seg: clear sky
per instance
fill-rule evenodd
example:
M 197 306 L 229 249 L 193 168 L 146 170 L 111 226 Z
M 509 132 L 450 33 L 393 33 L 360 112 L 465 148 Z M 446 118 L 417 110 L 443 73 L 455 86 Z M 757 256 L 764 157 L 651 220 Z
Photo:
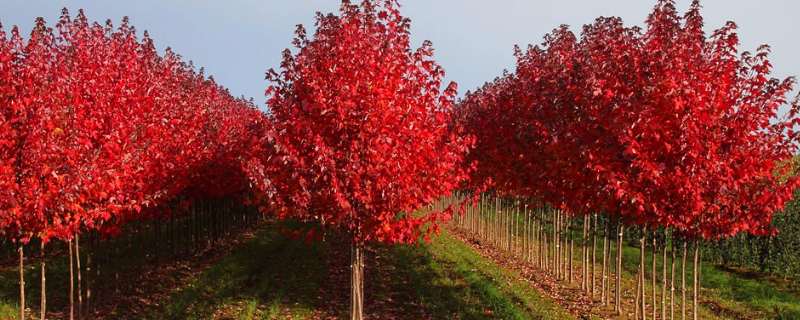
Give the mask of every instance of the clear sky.
M 265 70 L 279 67 L 281 50 L 291 46 L 295 24 L 302 23 L 312 32 L 315 12 L 336 12 L 341 2 L 336 0 L 147 0 L 125 1 L 99 0 L 0 0 L 0 21 L 8 32 L 12 25 L 18 25 L 24 35 L 29 33 L 37 16 L 43 16 L 52 27 L 57 20 L 62 7 L 67 7 L 73 15 L 82 7 L 91 21 L 113 20 L 117 25 L 123 16 L 129 16 L 133 25 L 140 31 L 148 30 L 159 50 L 169 46 L 187 60 L 193 60 L 196 66 L 205 67 L 207 75 L 213 75 L 218 83 L 229 88 L 234 95 L 252 97 L 262 108 L 266 99 L 263 93 L 268 84 L 264 78 Z M 562 24 L 568 24 L 576 34 L 584 24 L 590 23 L 599 16 L 619 16 L 629 25 L 642 25 L 656 0 L 571 0 L 549 1 L 515 0 L 401 0 L 402 14 L 412 19 L 412 40 L 417 46 L 425 39 L 433 40 L 436 61 L 446 69 L 448 79 L 459 83 L 459 94 L 477 87 L 501 74 L 503 69 L 513 70 L 515 61 L 512 54 L 514 45 L 539 44 L 544 35 Z M 797 14 L 800 10 L 800 1 L 780 0 L 702 0 L 707 33 L 720 27 L 729 19 L 739 24 L 740 50 L 754 51 L 759 44 L 772 45 L 773 75 L 780 78 L 800 74 L 800 46 L 797 35 Z M 691 0 L 677 0 L 678 9 L 683 13 L 689 5 Z

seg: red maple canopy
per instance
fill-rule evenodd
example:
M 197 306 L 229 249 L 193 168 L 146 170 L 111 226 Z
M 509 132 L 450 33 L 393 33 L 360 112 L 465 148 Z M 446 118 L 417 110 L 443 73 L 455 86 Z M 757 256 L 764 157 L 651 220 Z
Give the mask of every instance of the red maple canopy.
M 283 170 L 271 180 L 282 217 L 290 217 L 305 221 L 318 221 L 324 229 L 332 229 L 344 232 L 357 242 L 374 240 L 387 243 L 415 241 L 420 235 L 437 230 L 437 222 L 451 213 L 418 211 L 443 195 L 449 194 L 464 178 L 461 164 L 469 143 L 450 125 L 456 86 L 451 84 L 440 90 L 444 70 L 431 60 L 433 49 L 427 40 L 416 52 L 409 48 L 409 20 L 400 16 L 396 1 L 364 1 L 360 5 L 342 4 L 341 15 L 317 15 L 317 29 L 312 39 L 307 38 L 305 29 L 300 25 L 294 44 L 299 51 L 295 54 L 285 50 L 281 73 L 271 70 L 266 77 L 274 83 L 267 91 L 278 147 L 274 163 Z M 430 222 L 426 232 L 419 229 Z

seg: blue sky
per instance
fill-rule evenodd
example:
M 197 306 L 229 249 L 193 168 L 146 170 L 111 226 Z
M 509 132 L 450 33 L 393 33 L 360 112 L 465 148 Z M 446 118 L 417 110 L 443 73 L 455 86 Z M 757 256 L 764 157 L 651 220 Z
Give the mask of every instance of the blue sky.
M 0 21 L 6 30 L 17 24 L 25 35 L 29 33 L 37 16 L 43 16 L 51 26 L 57 21 L 61 8 L 66 7 L 74 14 L 82 7 L 91 21 L 111 20 L 117 24 L 127 14 L 138 31 L 148 30 L 160 50 L 168 46 L 188 60 L 193 60 L 196 66 L 206 68 L 206 75 L 213 75 L 218 83 L 229 88 L 234 95 L 252 97 L 262 108 L 266 99 L 263 93 L 268 84 L 264 78 L 266 70 L 279 67 L 281 51 L 290 46 L 296 24 L 303 23 L 311 33 L 316 10 L 325 13 L 337 11 L 341 2 L 336 0 L 237 0 L 221 1 L 199 0 L 149 0 L 127 1 L 91 0 L 80 1 L 22 0 L 0 0 Z M 539 44 L 543 36 L 561 24 L 569 24 L 575 32 L 599 16 L 619 16 L 629 25 L 642 25 L 656 0 L 572 0 L 550 1 L 499 0 L 491 1 L 465 0 L 401 0 L 403 14 L 412 19 L 412 40 L 417 46 L 425 39 L 433 40 L 436 61 L 447 70 L 447 79 L 459 83 L 459 94 L 475 88 L 501 74 L 503 69 L 514 69 L 513 45 Z M 750 1 L 746 0 L 707 0 L 701 2 L 708 32 L 731 20 L 738 24 L 742 50 L 754 50 L 760 43 L 772 45 L 773 75 L 780 78 L 800 74 L 800 45 L 797 41 L 796 13 L 800 11 L 800 2 L 781 0 Z M 676 0 L 682 13 L 690 5 L 690 0 Z

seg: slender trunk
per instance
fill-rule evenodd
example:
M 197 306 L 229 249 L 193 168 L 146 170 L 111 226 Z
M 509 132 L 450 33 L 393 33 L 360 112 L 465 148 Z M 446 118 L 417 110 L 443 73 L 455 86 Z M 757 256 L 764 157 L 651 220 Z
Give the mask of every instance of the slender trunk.
M 686 316 L 686 289 L 685 282 L 686 284 L 685 273 L 686 269 L 687 251 L 687 244 L 685 240 L 683 243 L 682 270 L 682 278 L 681 282 L 682 290 L 682 320 L 685 320 Z
M 644 229 L 641 236 L 640 243 L 640 271 L 641 269 L 640 278 L 640 285 L 642 294 L 641 305 L 642 319 L 647 320 L 646 309 L 646 304 L 645 275 L 645 257 L 646 229 Z
M 618 227 L 617 242 L 617 254 L 616 258 L 617 260 L 616 271 L 616 275 L 615 279 L 616 283 L 615 308 L 617 315 L 622 315 L 621 300 L 621 273 L 622 269 L 623 245 L 624 225 L 619 217 L 617 220 Z
M 565 236 L 565 232 L 564 230 L 566 225 L 565 222 L 565 212 L 560 210 L 559 215 L 559 273 L 562 280 L 566 280 L 566 262 L 565 258 L 567 245 Z
M 513 220 L 514 226 L 514 235 L 513 239 L 517 240 L 511 243 L 515 244 L 513 246 L 513 247 L 515 254 L 519 254 L 521 246 L 520 231 L 520 226 L 519 222 L 521 213 L 519 208 L 518 205 L 515 209 L 515 219 Z M 524 224 L 524 220 L 523 218 L 523 222 Z
M 657 309 L 657 289 L 656 282 L 657 278 L 656 259 L 657 244 L 656 235 L 656 230 L 654 227 L 653 232 L 652 246 L 653 244 L 652 253 L 652 271 L 651 276 L 652 288 L 651 286 L 652 294 L 652 302 L 651 306 L 653 310 L 653 318 L 656 319 Z
M 700 243 L 695 240 L 695 247 L 694 260 L 693 271 L 694 269 L 693 276 L 693 319 L 696 320 L 698 319 L 698 295 L 700 283 L 699 282 L 699 275 L 701 271 L 699 266 L 700 252 Z
M 643 299 L 642 294 L 642 276 L 643 268 L 640 262 L 637 272 L 636 277 L 636 290 L 637 290 L 635 298 L 634 307 L 635 313 L 634 320 L 640 320 L 640 313 L 642 309 L 640 301 Z M 640 243 L 644 240 L 640 239 Z M 641 249 L 641 244 L 640 247 Z
M 556 232 L 557 237 L 556 241 L 557 245 L 556 248 L 557 252 L 556 261 L 556 273 L 559 280 L 563 278 L 563 250 L 562 252 L 563 246 L 563 232 L 562 228 L 563 224 L 563 213 L 560 209 L 557 214 L 556 226 L 557 234 Z
M 591 294 L 593 298 L 596 293 L 595 287 L 596 263 L 596 256 L 597 234 L 598 215 L 595 212 L 594 217 L 593 233 L 593 238 L 591 258 L 592 262 L 591 271 Z
M 493 234 L 494 242 L 497 247 L 501 247 L 500 244 L 500 217 L 501 213 L 500 204 L 500 200 L 499 196 L 496 196 L 495 199 L 494 221 L 493 230 Z
M 74 320 L 74 273 L 73 262 L 74 264 L 73 257 L 73 245 L 72 240 L 68 240 L 69 254 L 69 274 L 70 272 L 69 279 L 69 302 L 70 300 L 69 307 L 69 319 Z
M 672 240 L 672 247 L 671 276 L 671 281 L 670 304 L 670 320 L 674 320 L 674 310 L 675 302 L 674 304 L 675 296 L 675 266 L 676 254 L 675 239 L 673 235 Z
M 20 288 L 20 319 L 25 320 L 25 291 L 24 268 L 24 252 L 23 245 L 20 243 L 18 251 L 19 251 L 19 270 L 20 282 L 19 280 Z
M 77 289 L 78 295 L 78 317 L 82 319 L 83 295 L 82 287 L 81 268 L 80 248 L 79 241 L 79 235 L 75 235 L 75 250 L 76 268 L 78 291 Z
M 663 245 L 662 267 L 662 286 L 661 307 L 661 319 L 666 319 L 666 313 L 667 277 L 667 240 L 668 232 L 665 228 L 664 233 L 664 240 L 662 244 Z
M 602 247 L 603 245 L 603 250 L 601 274 L 601 302 L 604 306 L 608 306 L 608 297 L 606 293 L 607 292 L 606 288 L 610 285 L 608 281 L 608 261 L 609 247 L 608 243 L 609 239 L 609 228 L 607 222 L 604 227 L 603 240 Z
M 552 272 L 556 279 L 558 278 L 557 265 L 558 246 L 557 223 L 558 211 L 553 211 L 553 233 L 552 242 L 553 246 L 552 265 Z
M 46 317 L 46 276 L 45 248 L 45 244 L 43 240 L 41 243 L 41 303 L 41 307 L 40 316 L 41 320 L 44 320 Z
M 588 283 L 587 279 L 588 273 L 588 261 L 587 257 L 588 253 L 588 242 L 587 244 L 588 224 L 589 220 L 587 218 L 584 214 L 583 219 L 583 223 L 582 246 L 582 274 L 581 287 L 584 292 L 588 291 Z
M 350 310 L 351 320 L 363 320 L 363 271 L 364 267 L 363 260 L 363 244 L 356 242 L 351 245 L 351 297 Z
M 574 220 L 572 217 L 568 217 L 568 222 L 567 233 L 568 239 L 570 243 L 569 252 L 569 261 L 568 259 L 569 265 L 568 269 L 569 271 L 569 282 L 572 283 L 573 281 L 573 275 L 574 271 L 573 266 L 574 242 L 574 237 L 572 237 L 571 228 L 572 230 L 572 225 Z
M 523 257 L 523 261 L 528 262 L 528 242 L 529 244 L 528 233 L 529 219 L 527 206 L 524 207 L 523 215 L 522 246 L 521 248 Z

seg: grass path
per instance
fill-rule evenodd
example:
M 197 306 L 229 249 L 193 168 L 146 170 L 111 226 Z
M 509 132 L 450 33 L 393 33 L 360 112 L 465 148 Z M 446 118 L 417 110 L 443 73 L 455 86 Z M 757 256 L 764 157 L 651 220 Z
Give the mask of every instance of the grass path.
M 182 287 L 175 290 L 163 306 L 151 311 L 151 319 L 341 319 L 346 317 L 349 290 L 348 245 L 338 240 L 311 244 L 286 239 L 271 228 L 258 234 Z M 430 244 L 400 245 L 388 248 L 381 245 L 370 246 L 367 257 L 365 310 L 368 319 L 575 319 L 551 299 L 539 293 L 516 273 L 506 270 L 482 256 L 450 235 L 446 233 Z

